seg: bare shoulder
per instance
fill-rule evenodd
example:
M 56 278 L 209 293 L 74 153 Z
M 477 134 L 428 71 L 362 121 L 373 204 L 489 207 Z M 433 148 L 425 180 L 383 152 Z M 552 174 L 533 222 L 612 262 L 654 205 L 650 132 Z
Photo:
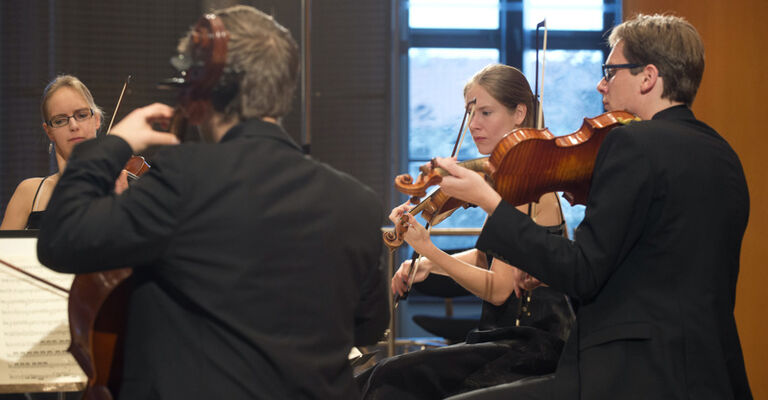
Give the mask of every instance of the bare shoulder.
M 0 224 L 0 230 L 12 229 L 25 229 L 29 214 L 32 209 L 32 203 L 36 192 L 42 181 L 42 177 L 24 179 L 16 188 L 6 208 L 2 224 Z
M 533 211 L 534 221 L 538 224 L 544 226 L 553 226 L 561 224 L 561 213 L 559 200 L 556 192 L 551 192 L 543 194 L 536 203 L 532 203 L 533 205 L 530 211 Z M 517 207 L 518 210 L 527 214 L 529 214 L 529 204 L 524 204 Z
M 11 201 L 13 201 L 13 198 L 18 196 L 21 199 L 28 199 L 31 207 L 31 202 L 40 185 L 44 178 L 42 177 L 34 177 L 25 179 L 18 184 L 16 188 L 12 197 Z
M 560 202 L 557 193 L 551 192 L 543 195 L 539 200 L 539 204 L 536 222 L 540 225 L 545 226 L 554 226 L 559 225 L 562 221 L 562 215 L 560 207 Z

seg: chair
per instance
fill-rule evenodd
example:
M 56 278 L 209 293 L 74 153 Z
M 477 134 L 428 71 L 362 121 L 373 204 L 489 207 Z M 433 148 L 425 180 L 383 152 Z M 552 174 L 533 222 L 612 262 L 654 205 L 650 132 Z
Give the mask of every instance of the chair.
M 443 298 L 445 303 L 445 316 L 421 315 L 414 315 L 412 319 L 418 326 L 434 335 L 445 338 L 448 343 L 456 343 L 464 341 L 469 331 L 478 327 L 480 316 L 479 309 L 477 316 L 469 317 L 455 317 L 453 314 L 453 299 L 457 297 L 473 295 L 450 278 L 445 276 L 435 274 L 431 274 L 424 281 L 414 284 L 412 288 L 415 292 L 425 295 Z

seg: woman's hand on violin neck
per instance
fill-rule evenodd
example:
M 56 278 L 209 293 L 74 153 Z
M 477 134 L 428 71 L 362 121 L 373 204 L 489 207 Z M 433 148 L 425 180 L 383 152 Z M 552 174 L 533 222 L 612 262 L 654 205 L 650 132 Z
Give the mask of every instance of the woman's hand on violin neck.
M 466 168 L 459 166 L 455 160 L 451 158 L 438 158 L 435 159 L 437 166 L 447 171 L 450 175 L 443 177 L 440 186 L 442 191 L 449 196 L 479 206 L 489 214 L 493 212 L 501 200 L 501 196 L 486 182 L 480 174 Z
M 401 219 L 403 215 L 409 211 L 414 207 L 408 200 L 406 202 L 395 208 L 391 212 L 389 216 L 390 221 L 397 225 L 402 223 Z
M 413 247 L 416 252 L 427 257 L 429 257 L 430 252 L 436 249 L 430 238 L 429 234 L 423 225 L 420 224 L 412 214 L 403 214 L 407 218 L 406 223 L 406 230 L 403 236 L 403 238 L 407 243 Z
M 394 275 L 391 281 L 391 285 L 392 293 L 402 295 L 409 290 L 408 285 L 411 267 L 411 259 L 404 261 Z M 414 277 L 413 283 L 424 281 L 430 273 L 431 269 L 431 262 L 423 257 L 419 257 L 416 262 L 417 266 L 417 270 Z
M 110 133 L 120 137 L 126 141 L 130 146 L 134 153 L 139 153 L 151 146 L 160 145 L 172 145 L 179 144 L 179 140 L 176 136 L 170 133 L 158 131 L 153 128 L 153 124 L 159 124 L 167 126 L 174 113 L 174 109 L 166 105 L 159 103 L 154 104 L 140 108 L 134 110 L 113 127 Z

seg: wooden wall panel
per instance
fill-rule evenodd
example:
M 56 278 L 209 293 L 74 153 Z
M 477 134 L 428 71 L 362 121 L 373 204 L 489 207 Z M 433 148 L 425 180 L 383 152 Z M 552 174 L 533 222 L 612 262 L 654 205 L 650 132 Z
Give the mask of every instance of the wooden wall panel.
M 761 117 L 766 115 L 765 98 L 768 88 L 768 3 L 763 0 L 724 1 L 720 0 L 623 0 L 625 20 L 638 13 L 669 13 L 685 17 L 697 28 L 704 42 L 706 54 L 706 64 L 703 81 L 693 106 L 696 115 L 719 131 L 730 143 L 741 158 L 749 186 L 751 204 L 749 223 L 743 243 L 735 313 L 751 387 L 755 399 L 768 398 L 768 324 L 766 313 L 768 309 L 768 270 L 765 266 L 768 255 L 768 211 L 763 205 L 768 203 L 768 179 L 765 174 L 768 163 L 768 136 Z

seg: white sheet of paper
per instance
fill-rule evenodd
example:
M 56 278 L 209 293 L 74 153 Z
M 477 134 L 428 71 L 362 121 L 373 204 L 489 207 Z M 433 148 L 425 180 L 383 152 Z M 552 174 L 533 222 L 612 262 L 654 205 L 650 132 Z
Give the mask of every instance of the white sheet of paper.
M 67 307 L 68 294 L 26 276 L 4 265 L 0 265 L 0 392 L 45 391 L 56 391 L 77 390 L 88 380 L 67 349 L 70 342 Z M 57 273 L 41 265 L 37 258 L 36 245 L 37 239 L 33 237 L 18 238 L 0 238 L 0 259 L 33 274 L 67 289 L 71 286 L 74 275 Z

